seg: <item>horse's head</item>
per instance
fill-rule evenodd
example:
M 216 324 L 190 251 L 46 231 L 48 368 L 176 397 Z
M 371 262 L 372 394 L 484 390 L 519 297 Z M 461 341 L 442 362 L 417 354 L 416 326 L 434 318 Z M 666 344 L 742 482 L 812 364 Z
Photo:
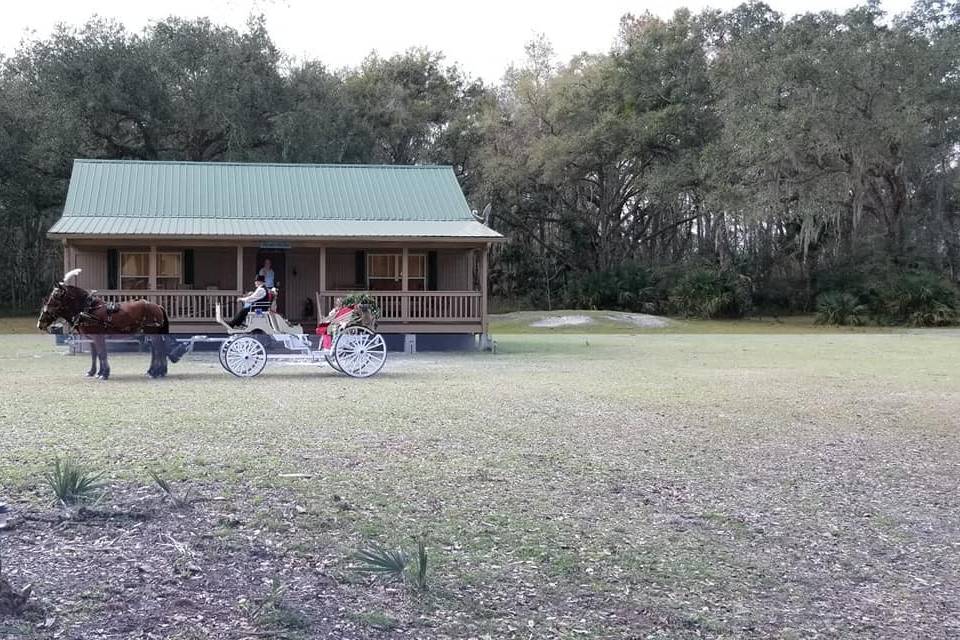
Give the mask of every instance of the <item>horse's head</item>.
M 64 308 L 65 286 L 63 282 L 58 282 L 44 303 L 38 321 L 37 326 L 40 331 L 47 331 L 51 325 L 58 319 L 63 317 Z
M 70 291 L 78 288 L 66 284 L 82 272 L 79 268 L 66 273 L 63 280 L 56 284 L 44 303 L 37 324 L 38 330 L 47 331 L 51 325 L 58 319 L 70 320 L 73 314 L 73 305 L 75 296 Z

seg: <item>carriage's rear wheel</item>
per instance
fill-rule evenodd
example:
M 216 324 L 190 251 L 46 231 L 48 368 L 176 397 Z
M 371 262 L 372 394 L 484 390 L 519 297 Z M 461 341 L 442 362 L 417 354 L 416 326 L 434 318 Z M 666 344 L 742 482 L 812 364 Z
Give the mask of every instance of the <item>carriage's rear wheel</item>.
M 224 341 L 221 345 L 218 351 L 219 362 L 224 369 L 229 371 L 226 360 L 226 352 L 228 347 L 237 337 L 233 336 Z
M 351 377 L 369 377 L 379 372 L 385 363 L 387 352 L 385 341 L 381 335 L 362 326 L 355 326 L 344 329 L 337 334 L 332 347 L 332 354 L 338 369 Z
M 336 359 L 331 350 L 331 353 L 324 353 L 325 360 L 331 368 L 338 372 L 343 373 L 336 361 Z
M 225 364 L 225 368 L 237 377 L 254 377 L 263 371 L 267 361 L 267 352 L 261 341 L 251 336 L 240 336 L 227 341 L 222 348 L 222 360 Z

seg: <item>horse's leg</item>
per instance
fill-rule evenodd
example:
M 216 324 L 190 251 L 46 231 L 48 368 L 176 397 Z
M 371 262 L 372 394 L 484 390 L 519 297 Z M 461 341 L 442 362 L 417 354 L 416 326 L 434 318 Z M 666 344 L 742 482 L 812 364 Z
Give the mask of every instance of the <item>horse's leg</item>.
M 91 359 L 91 366 L 86 375 L 88 377 L 94 377 L 97 373 L 98 354 L 95 339 L 91 339 L 90 345 Z
M 110 370 L 108 361 L 106 337 L 103 335 L 97 335 L 94 339 L 97 344 L 97 348 L 100 362 L 100 367 L 97 377 L 103 380 L 109 380 Z
M 166 336 L 162 335 L 157 335 L 152 337 L 153 348 L 156 352 L 157 356 L 158 373 L 160 377 L 165 377 L 168 372 L 167 361 Z
M 150 365 L 147 371 L 146 375 L 152 378 L 156 378 L 158 375 L 158 371 L 156 347 L 153 341 L 152 337 L 148 337 L 149 346 L 151 358 L 150 361 Z

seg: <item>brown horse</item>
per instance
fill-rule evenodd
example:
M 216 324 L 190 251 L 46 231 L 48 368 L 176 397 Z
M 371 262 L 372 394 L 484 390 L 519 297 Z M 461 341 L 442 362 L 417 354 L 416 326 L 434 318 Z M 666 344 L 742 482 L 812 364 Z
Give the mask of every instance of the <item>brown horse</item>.
M 169 335 L 169 323 L 167 315 L 163 307 L 142 299 L 110 305 L 85 290 L 67 283 L 80 273 L 81 269 L 75 269 L 64 276 L 64 280 L 56 284 L 45 303 L 38 320 L 38 329 L 45 332 L 56 319 L 62 319 L 78 333 L 91 339 L 91 367 L 86 375 L 104 380 L 109 379 L 110 369 L 108 361 L 106 338 L 111 335 L 145 334 L 150 336 L 151 362 L 147 375 L 154 378 L 166 376 L 167 372 L 167 358 L 176 363 L 186 349 Z

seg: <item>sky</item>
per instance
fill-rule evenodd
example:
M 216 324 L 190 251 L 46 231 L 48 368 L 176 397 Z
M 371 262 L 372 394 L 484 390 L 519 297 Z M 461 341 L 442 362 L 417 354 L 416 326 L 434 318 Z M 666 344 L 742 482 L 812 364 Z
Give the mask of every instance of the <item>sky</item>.
M 172 15 L 193 18 L 201 16 L 242 29 L 249 15 L 264 13 L 269 33 L 280 50 L 294 58 L 319 60 L 331 68 L 357 65 L 373 50 L 385 57 L 417 45 L 444 52 L 448 61 L 458 63 L 465 72 L 488 82 L 497 82 L 511 63 L 523 61 L 525 44 L 541 33 L 546 35 L 562 62 L 583 51 L 594 53 L 608 50 L 616 34 L 620 17 L 626 13 L 640 14 L 647 11 L 667 17 L 683 5 L 696 12 L 708 7 L 728 10 L 741 0 L 663 0 L 659 2 L 612 0 L 472 0 L 161 0 L 155 3 L 138 0 L 33 0 L 3 3 L 0 13 L 0 53 L 10 55 L 24 38 L 46 38 L 58 22 L 80 26 L 95 14 L 120 20 L 130 31 L 139 31 L 153 21 Z M 860 3 L 855 0 L 766 0 L 776 10 L 787 15 L 830 9 L 840 11 Z M 882 6 L 890 15 L 908 10 L 911 0 L 882 0 Z

